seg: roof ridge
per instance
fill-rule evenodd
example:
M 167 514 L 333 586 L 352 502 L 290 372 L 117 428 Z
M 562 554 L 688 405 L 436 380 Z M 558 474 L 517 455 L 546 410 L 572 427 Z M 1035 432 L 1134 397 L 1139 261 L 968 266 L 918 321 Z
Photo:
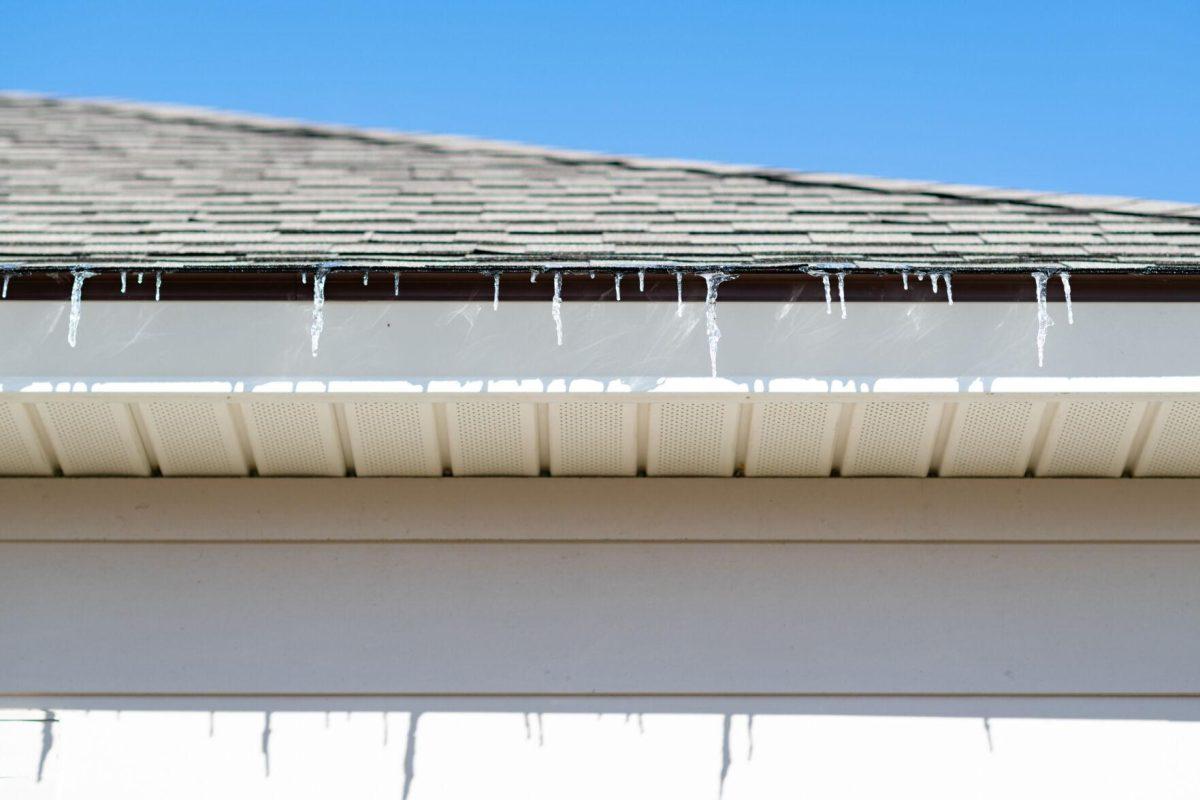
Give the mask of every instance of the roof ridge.
M 110 98 L 68 98 L 32 93 L 0 91 L 0 104 L 35 103 L 44 106 L 74 107 L 158 121 L 179 121 L 208 126 L 273 133 L 351 139 L 382 144 L 408 143 L 450 152 L 490 152 L 536 157 L 563 164 L 597 164 L 639 170 L 670 169 L 724 177 L 746 177 L 795 185 L 836 187 L 888 194 L 918 194 L 984 203 L 1009 203 L 1082 212 L 1100 212 L 1164 218 L 1200 219 L 1200 204 L 1119 196 L 1061 193 L 840 173 L 802 171 L 754 165 L 611 154 L 460 135 L 422 133 L 314 122 L 188 105 L 133 101 Z

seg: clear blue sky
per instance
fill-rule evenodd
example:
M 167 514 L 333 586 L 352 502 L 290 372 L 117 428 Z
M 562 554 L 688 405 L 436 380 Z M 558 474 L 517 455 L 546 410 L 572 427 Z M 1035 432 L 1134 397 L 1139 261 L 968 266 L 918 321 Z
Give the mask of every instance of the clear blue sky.
M 494 137 L 596 150 L 1069 191 L 1121 194 L 1200 202 L 1200 1 L 948 2 L 636 2 L 572 0 L 553 2 L 391 2 L 276 0 L 1 0 L 0 87 L 59 94 L 190 103 L 323 121 Z

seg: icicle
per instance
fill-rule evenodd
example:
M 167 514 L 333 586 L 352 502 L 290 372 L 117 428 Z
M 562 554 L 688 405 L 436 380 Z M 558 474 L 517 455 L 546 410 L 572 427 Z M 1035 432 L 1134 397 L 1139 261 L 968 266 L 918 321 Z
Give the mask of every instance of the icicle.
M 936 295 L 938 292 L 938 288 L 940 273 L 932 272 L 934 273 L 930 273 L 931 286 L 932 292 Z
M 907 270 L 901 271 L 902 284 L 905 291 L 909 291 L 909 274 Z
M 684 309 L 683 300 L 683 276 L 682 272 L 676 272 L 675 275 L 677 286 L 677 302 L 676 317 L 682 317 Z
M 840 311 L 840 315 L 842 319 L 846 319 L 847 315 L 846 307 L 844 286 L 845 280 L 845 273 L 840 271 L 837 275 L 838 288 Z
M 537 738 L 539 747 L 544 746 L 544 722 L 542 712 L 524 712 L 523 715 L 526 737 L 526 741 L 533 741 L 533 727 L 530 722 L 536 719 L 536 726 L 538 730 Z M 597 718 L 601 717 L 598 713 Z
M 400 275 L 399 271 L 393 271 L 393 283 L 394 297 L 399 297 L 399 279 Z
M 1063 288 L 1069 325 L 1073 325 L 1073 314 L 1070 278 L 1069 273 L 1065 272 L 1059 272 L 1059 275 Z
M 493 274 L 493 302 L 492 304 L 493 310 L 497 310 L 499 305 L 500 297 L 500 285 L 501 273 L 497 272 Z
M 827 314 L 832 314 L 832 302 L 831 285 L 828 273 L 822 273 L 820 274 L 823 284 Z
M 137 282 L 140 286 L 143 282 L 144 276 L 144 272 L 138 272 L 137 275 Z
M 614 275 L 614 282 L 617 303 L 621 301 L 621 287 L 622 273 L 616 272 Z
M 747 742 L 747 761 L 753 760 L 754 754 L 754 720 L 755 714 L 747 714 L 746 724 Z
M 537 279 L 537 271 L 531 269 L 530 274 L 530 283 L 536 283 Z
M 368 270 L 364 270 L 363 274 L 362 283 L 363 286 L 369 286 L 369 278 L 370 274 Z
M 730 750 L 731 726 L 732 719 L 730 714 L 724 714 L 722 722 L 722 741 L 721 764 L 719 779 L 719 783 L 718 800 L 722 800 L 723 796 L 726 780 L 731 767 L 731 754 Z
M 708 344 L 712 377 L 717 377 L 717 351 L 721 333 L 717 324 L 716 309 L 717 293 L 719 284 L 734 277 L 727 274 L 718 272 L 701 274 L 706 283 L 705 311 L 706 321 L 706 332 Z
M 272 733 L 271 720 L 272 712 L 268 711 L 264 713 L 263 727 L 260 740 L 260 747 L 264 762 L 265 777 L 270 777 L 270 741 Z
M 120 273 L 120 293 L 125 295 L 127 288 L 127 271 L 123 270 Z
M 645 289 L 645 269 L 638 270 L 638 280 L 639 292 L 644 293 Z
M 68 331 L 68 343 L 70 347 L 75 348 L 77 341 L 77 333 L 81 312 L 83 284 L 86 279 L 95 276 L 93 272 L 81 270 L 77 270 L 72 273 L 73 277 L 73 282 L 70 297 L 70 307 Z
M 1032 276 L 1035 282 L 1037 309 L 1038 329 L 1036 341 L 1039 367 L 1043 366 L 1044 360 L 1044 349 L 1048 328 L 1054 324 L 1048 313 L 1046 297 L 1046 287 L 1048 276 L 1045 272 L 1033 272 Z
M 5 274 L 3 280 L 3 284 L 1 289 L 0 287 L 0 299 L 7 299 L 8 290 L 11 277 L 11 274 Z
M 952 306 L 954 304 L 951 277 L 950 271 L 943 274 L 947 296 L 948 304 Z
M 155 300 L 156 302 L 160 300 L 163 275 L 161 271 L 156 271 L 155 276 Z
M 302 271 L 300 275 L 301 283 L 306 285 L 307 283 L 307 273 L 303 272 Z
M 317 358 L 320 338 L 325 322 L 324 304 L 325 300 L 325 283 L 329 268 L 321 268 L 314 274 L 313 287 L 312 321 L 310 326 L 311 348 L 312 356 Z
M 408 711 L 408 734 L 404 740 L 404 783 L 400 793 L 400 800 L 408 800 L 408 795 L 413 789 L 413 783 L 416 779 L 416 728 L 421 720 L 421 711 Z
M 552 301 L 552 316 L 555 322 L 557 343 L 560 347 L 563 342 L 563 333 L 561 309 L 562 303 L 561 293 L 562 289 L 562 272 L 555 272 L 553 276 L 554 289 L 554 293 Z
M 54 745 L 54 735 L 52 725 L 58 721 L 50 709 L 42 709 L 43 717 L 41 732 L 41 748 L 37 766 L 36 780 L 39 784 L 43 778 L 47 759 Z
M 596 275 L 595 271 L 590 269 L 589 273 L 589 277 L 590 279 L 594 279 Z

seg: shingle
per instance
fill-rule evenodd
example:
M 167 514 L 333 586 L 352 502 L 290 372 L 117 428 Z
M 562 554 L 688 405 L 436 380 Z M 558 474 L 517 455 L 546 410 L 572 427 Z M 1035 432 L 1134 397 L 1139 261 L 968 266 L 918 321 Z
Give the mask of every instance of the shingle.
M 1014 244 L 1023 244 L 1034 248 L 1043 245 L 1081 244 L 1100 243 L 1104 241 L 1099 235 L 1083 233 L 1032 231 L 1026 231 L 1015 233 L 984 233 L 980 236 L 985 242 L 1001 244 L 1009 243 Z
M 826 173 L 800 173 L 757 167 L 607 156 L 468 139 L 330 127 L 180 108 L 0 97 L 0 258 L 29 264 L 140 263 L 164 258 L 179 266 L 302 265 L 317 259 L 377 267 L 473 268 L 495 254 L 550 260 L 557 255 L 735 265 L 834 258 L 894 258 L 919 263 L 973 263 L 996 258 L 1090 258 L 1133 263 L 1140 257 L 1200 266 L 1200 205 L 1114 197 L 1060 194 Z

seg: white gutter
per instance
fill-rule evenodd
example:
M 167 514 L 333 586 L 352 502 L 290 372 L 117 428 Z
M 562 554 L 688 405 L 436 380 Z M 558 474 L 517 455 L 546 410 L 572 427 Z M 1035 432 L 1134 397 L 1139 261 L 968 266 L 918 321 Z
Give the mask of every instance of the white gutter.
M 564 396 L 594 398 L 723 396 L 749 398 L 986 395 L 1026 396 L 1118 394 L 1143 397 L 1190 396 L 1200 391 L 1200 364 L 1193 347 L 1200 338 L 1200 317 L 1190 303 L 1078 303 L 1075 325 L 1067 325 L 1064 309 L 1053 304 L 1044 368 L 1036 365 L 1036 305 L 1008 303 L 851 303 L 845 321 L 815 303 L 719 303 L 718 377 L 710 377 L 703 303 L 688 303 L 679 317 L 673 303 L 576 302 L 563 304 L 564 345 L 557 347 L 550 303 L 502 302 L 496 311 L 484 302 L 330 302 L 318 357 L 309 352 L 310 305 L 279 302 L 84 302 L 76 348 L 67 346 L 67 303 L 30 301 L 0 304 L 0 394 L 26 397 L 92 393 L 115 397 L 161 394 L 194 396 L 249 395 L 420 396 L 424 398 Z

